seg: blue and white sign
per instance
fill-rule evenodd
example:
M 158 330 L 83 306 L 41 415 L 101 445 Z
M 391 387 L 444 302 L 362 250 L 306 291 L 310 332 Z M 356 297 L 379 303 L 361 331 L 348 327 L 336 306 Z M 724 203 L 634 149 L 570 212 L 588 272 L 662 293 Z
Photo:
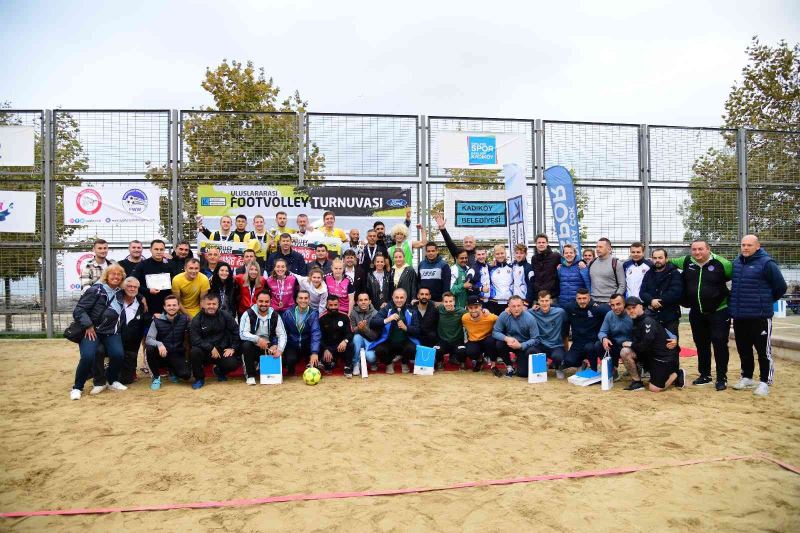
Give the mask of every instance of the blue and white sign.
M 573 244 L 576 248 L 577 257 L 581 257 L 580 233 L 577 206 L 572 176 L 564 166 L 554 166 L 545 170 L 544 174 L 553 217 L 553 226 L 559 241 L 559 245 L 562 251 L 565 244 Z
M 467 136 L 469 155 L 469 166 L 478 165 L 493 165 L 497 164 L 497 142 L 495 136 Z
M 522 167 L 516 164 L 508 164 L 503 167 L 503 175 L 505 183 L 506 202 L 509 221 L 508 222 L 508 228 L 509 250 L 513 251 L 514 247 L 518 244 L 524 244 L 527 248 L 528 244 L 529 226 L 527 218 L 527 203 L 526 198 L 530 193 L 526 186 L 524 173 Z
M 531 144 L 530 139 L 526 139 L 526 135 L 521 133 L 469 132 L 461 131 L 439 131 L 432 140 L 431 147 L 431 153 L 433 164 L 437 169 L 468 169 L 501 170 L 505 164 L 515 163 L 524 168 L 529 159 Z
M 91 183 L 86 182 L 79 187 L 64 187 L 63 211 L 64 215 L 64 225 L 71 226 L 101 223 L 114 224 L 132 224 L 141 223 L 148 226 L 156 225 L 160 223 L 159 200 L 166 191 L 157 186 L 143 184 L 135 188 L 124 184 L 95 182 Z
M 506 203 L 501 201 L 465 201 L 455 200 L 455 227 L 505 227 L 507 223 L 506 210 Z
M 37 193 L 32 191 L 4 191 L 0 190 L 0 233 L 36 233 L 36 215 Z
M 268 385 L 281 384 L 283 376 L 282 371 L 282 357 L 274 357 L 270 355 L 261 355 L 259 364 L 260 380 L 260 384 Z
M 537 353 L 533 354 L 529 354 L 528 366 L 529 370 L 528 375 L 528 383 L 541 383 L 547 381 L 547 359 L 545 353 Z
M 434 371 L 435 357 L 436 349 L 419 345 L 416 348 L 416 355 L 414 365 L 414 374 L 419 375 L 433 375 Z

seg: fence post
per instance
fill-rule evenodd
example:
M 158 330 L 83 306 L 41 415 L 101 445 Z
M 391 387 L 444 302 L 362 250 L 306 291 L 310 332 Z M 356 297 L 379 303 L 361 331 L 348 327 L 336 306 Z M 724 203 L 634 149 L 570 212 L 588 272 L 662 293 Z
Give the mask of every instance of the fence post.
M 305 149 L 306 145 L 305 140 L 306 133 L 305 122 L 305 111 L 299 111 L 297 115 L 298 137 L 298 186 L 303 188 L 305 179 Z
M 737 138 L 736 147 L 738 171 L 738 198 L 739 212 L 738 210 L 739 220 L 738 235 L 740 240 L 749 233 L 748 214 L 748 187 L 747 164 L 747 135 L 745 127 L 737 129 Z
M 427 199 L 428 195 L 428 174 L 429 170 L 428 163 L 428 136 L 427 115 L 420 115 L 418 118 L 419 123 L 418 130 L 418 147 L 419 161 L 418 161 L 420 180 L 420 186 L 418 198 L 421 209 L 417 208 L 418 218 L 418 223 L 423 223 L 426 233 L 430 228 L 430 216 Z M 423 208 L 425 211 L 424 215 L 422 212 Z
M 181 148 L 179 136 L 179 113 L 176 109 L 172 109 L 170 113 L 170 163 L 171 171 L 172 207 L 170 211 L 171 223 L 171 237 L 174 248 L 181 239 L 181 222 L 180 212 L 181 208 L 180 201 L 182 197 L 179 187 L 179 172 L 178 165 L 181 158 Z
M 44 174 L 43 192 L 43 249 L 44 255 L 43 266 L 46 275 L 42 276 L 43 282 L 44 306 L 46 317 L 46 336 L 52 339 L 54 332 L 55 295 L 57 289 L 56 280 L 56 273 L 57 269 L 52 245 L 54 210 L 52 183 L 52 172 L 54 141 L 53 114 L 52 110 L 48 109 L 44 111 L 44 127 L 42 149 L 42 166 Z
M 543 121 L 539 119 L 534 120 L 533 141 L 533 155 L 534 177 L 535 182 L 533 199 L 534 211 L 534 235 L 545 233 L 545 229 L 544 214 L 545 196 L 543 172 L 544 172 L 544 134 Z
M 640 124 L 639 129 L 639 178 L 642 185 L 640 192 L 640 239 L 644 246 L 646 257 L 649 253 L 651 238 L 650 194 L 649 183 L 650 179 L 649 144 L 649 127 L 645 124 Z

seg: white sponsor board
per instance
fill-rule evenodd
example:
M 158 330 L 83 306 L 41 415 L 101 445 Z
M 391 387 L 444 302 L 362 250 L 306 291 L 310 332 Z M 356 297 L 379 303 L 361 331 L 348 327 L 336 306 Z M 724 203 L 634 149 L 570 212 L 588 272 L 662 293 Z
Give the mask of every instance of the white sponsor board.
M 30 191 L 0 191 L 0 233 L 35 233 L 36 227 L 36 201 L 37 193 Z
M 520 134 L 482 132 L 438 132 L 438 167 L 443 168 L 502 170 L 504 164 L 515 163 L 525 168 L 527 142 L 525 136 Z
M 35 142 L 34 127 L 30 126 L 0 126 L 0 167 L 19 166 L 34 166 L 34 146 Z
M 64 224 L 70 226 L 77 226 L 95 223 L 121 224 L 128 223 L 141 223 L 156 224 L 160 223 L 159 206 L 161 189 L 151 185 L 106 184 L 98 183 L 83 186 L 64 188 Z

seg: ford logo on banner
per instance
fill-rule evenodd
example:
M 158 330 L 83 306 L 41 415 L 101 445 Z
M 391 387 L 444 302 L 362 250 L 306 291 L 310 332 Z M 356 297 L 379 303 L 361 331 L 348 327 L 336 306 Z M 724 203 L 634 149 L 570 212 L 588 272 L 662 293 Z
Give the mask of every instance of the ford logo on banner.
M 551 204 L 553 220 L 553 226 L 558 237 L 560 247 L 563 252 L 563 246 L 568 243 L 575 246 L 577 257 L 581 257 L 581 250 L 579 224 L 576 199 L 572 177 L 568 170 L 562 166 L 554 166 L 544 170 L 544 176 Z
M 406 200 L 405 200 L 401 198 L 394 198 L 386 200 L 386 205 L 390 207 L 401 208 L 406 206 L 407 204 Z

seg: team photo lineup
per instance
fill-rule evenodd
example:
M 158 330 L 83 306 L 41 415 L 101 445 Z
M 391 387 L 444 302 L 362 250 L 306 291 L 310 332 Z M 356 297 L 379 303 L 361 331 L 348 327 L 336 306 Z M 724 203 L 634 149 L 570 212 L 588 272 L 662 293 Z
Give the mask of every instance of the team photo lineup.
M 653 248 L 648 259 L 643 244 L 634 242 L 624 254 L 613 250 L 611 240 L 602 238 L 578 257 L 577 246 L 567 243 L 554 252 L 546 234 L 536 235 L 532 255 L 525 244 L 480 246 L 475 236 L 465 236 L 459 246 L 451 237 L 442 213 L 430 213 L 452 262 L 448 262 L 420 223 L 412 236 L 410 208 L 404 222 L 388 228 L 378 219 L 365 234 L 337 227 L 335 212 L 325 211 L 319 228 L 311 227 L 308 215 L 300 214 L 291 228 L 285 211 L 274 213 L 275 226 L 267 230 L 267 215 L 220 217 L 219 230 L 209 230 L 197 216 L 197 230 L 206 243 L 196 258 L 188 240 L 169 246 L 162 240 L 130 241 L 127 258 L 117 263 L 108 258 L 108 242 L 98 237 L 80 276 L 82 294 L 64 336 L 78 345 L 80 356 L 69 398 L 79 401 L 87 380 L 92 379 L 91 394 L 123 390 L 146 375 L 154 392 L 167 381 L 201 389 L 208 379 L 227 381 L 242 373 L 246 385 L 257 385 L 266 364 L 278 362 L 281 377 L 300 376 L 309 385 L 341 368 L 346 378 L 377 371 L 411 373 L 419 353 L 436 354 L 433 366 L 510 378 L 551 371 L 558 380 L 570 373 L 607 366 L 610 381 L 626 380 L 625 392 L 712 385 L 720 392 L 728 388 L 729 335 L 732 324 L 741 361 L 740 373 L 733 372 L 733 390 L 751 389 L 756 396 L 767 396 L 775 372 L 770 344 L 774 304 L 788 289 L 777 264 L 761 246 L 756 235 L 742 237 L 739 256 L 729 259 L 713 253 L 710 242 L 695 240 L 686 256 L 670 257 L 664 248 Z M 696 378 L 691 379 L 680 363 L 680 308 L 686 308 L 697 357 Z M 227 243 L 246 244 L 236 261 L 223 261 L 221 249 Z M 297 240 L 314 245 L 311 262 L 294 249 Z M 534 354 L 547 363 L 528 368 Z

